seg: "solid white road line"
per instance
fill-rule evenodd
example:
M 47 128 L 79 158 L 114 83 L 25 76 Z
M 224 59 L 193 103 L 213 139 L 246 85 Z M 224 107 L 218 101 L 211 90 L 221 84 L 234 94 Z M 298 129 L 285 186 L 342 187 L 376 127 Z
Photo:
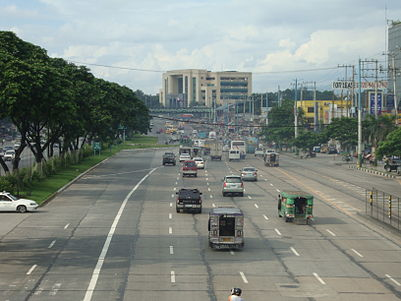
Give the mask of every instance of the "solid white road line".
M 70 224 L 66 224 L 64 227 L 64 229 L 67 229 L 68 228 Z
M 175 276 L 175 272 L 173 271 L 171 271 L 171 283 L 175 283 L 176 281 Z
M 172 219 L 172 213 L 169 213 L 169 219 Z
M 364 256 L 354 249 L 351 249 L 355 254 L 362 258 L 364 257 Z
M 27 272 L 26 275 L 30 275 L 35 269 L 37 266 L 35 263 Z
M 263 216 L 265 220 L 269 220 L 269 218 L 265 215 L 263 215 Z
M 280 231 L 276 228 L 274 229 L 277 234 L 281 236 L 282 235 Z
M 326 231 L 330 234 L 335 237 L 337 235 L 331 231 L 332 230 L 326 229 Z
M 56 240 L 53 240 L 49 245 L 48 247 L 49 249 L 53 247 L 56 242 Z
M 169 230 L 169 234 L 172 234 L 172 227 L 170 225 Z
M 240 271 L 241 272 L 239 272 L 243 281 L 243 282 L 247 284 L 248 282 L 247 278 L 246 278 L 244 273 Z
M 256 203 L 253 205 L 257 208 L 259 208 L 259 207 Z
M 300 255 L 295 249 L 296 248 L 290 247 L 291 251 L 297 256 L 301 256 Z
M 236 255 L 235 254 L 233 250 L 230 250 L 230 254 L 232 255 Z
M 174 206 L 173 205 L 172 201 L 171 203 L 170 201 L 170 207 Z
M 390 276 L 391 275 L 386 274 L 384 275 L 388 278 L 394 283 L 398 286 L 401 286 L 401 284 Z
M 132 195 L 138 188 L 157 168 L 154 168 L 139 181 L 135 186 L 128 194 L 121 205 L 119 210 L 115 218 L 108 234 L 105 242 L 92 275 L 91 279 L 85 294 L 83 301 L 91 301 L 92 297 L 94 291 L 105 259 L 112 239 L 118 223 L 121 217 L 125 207 L 129 199 Z
M 171 246 L 169 247 L 170 255 L 173 255 L 174 254 L 174 250 L 173 246 Z
M 250 196 L 248 196 L 248 199 L 252 199 L 252 197 Z
M 326 285 L 326 284 L 320 277 L 317 273 L 313 273 L 314 276 L 321 284 Z

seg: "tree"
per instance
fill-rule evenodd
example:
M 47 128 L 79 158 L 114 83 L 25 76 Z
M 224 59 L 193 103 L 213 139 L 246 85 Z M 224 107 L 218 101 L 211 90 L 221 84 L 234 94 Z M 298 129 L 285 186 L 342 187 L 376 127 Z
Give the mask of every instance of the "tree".
M 372 115 L 368 115 L 366 119 L 363 122 L 363 132 L 362 130 L 364 141 L 371 144 L 373 149 L 376 149 L 379 143 L 384 140 L 387 135 L 395 129 L 395 122 L 394 124 L 395 116 L 389 116 L 381 115 L 376 118 Z
M 357 132 L 357 119 L 348 117 L 342 117 L 340 118 L 334 118 L 330 124 L 326 127 L 323 133 L 326 137 L 326 141 L 332 139 L 338 140 L 341 144 L 341 148 L 349 151 L 351 147 L 357 146 L 358 133 Z
M 295 139 L 294 140 L 293 144 L 297 147 L 305 151 L 312 152 L 314 146 L 319 145 L 325 141 L 326 141 L 324 137 L 321 133 L 310 131 L 304 130 L 299 133 L 297 138 Z
M 401 128 L 399 128 L 395 130 L 388 134 L 384 141 L 380 142 L 378 147 L 376 151 L 376 157 L 379 159 L 383 158 L 383 156 L 401 156 Z

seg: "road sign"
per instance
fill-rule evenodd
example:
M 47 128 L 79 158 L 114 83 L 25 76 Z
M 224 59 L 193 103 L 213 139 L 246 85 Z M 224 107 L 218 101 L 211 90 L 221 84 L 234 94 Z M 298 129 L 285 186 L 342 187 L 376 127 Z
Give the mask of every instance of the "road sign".
M 93 149 L 96 151 L 100 151 L 101 149 L 101 143 L 99 142 L 94 142 L 93 145 Z

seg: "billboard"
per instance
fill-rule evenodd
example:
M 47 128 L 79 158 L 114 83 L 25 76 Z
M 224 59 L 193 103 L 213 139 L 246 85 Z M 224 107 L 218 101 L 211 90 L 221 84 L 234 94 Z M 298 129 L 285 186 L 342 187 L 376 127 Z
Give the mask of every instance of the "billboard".
M 369 105 L 370 114 L 374 115 L 375 114 L 375 110 L 376 96 L 375 92 L 372 92 L 372 91 L 368 93 Z M 383 102 L 382 101 L 383 97 L 383 93 L 379 92 L 377 94 L 377 114 L 380 115 L 382 111 L 382 106 Z
M 348 81 L 336 81 L 332 82 L 332 89 L 357 89 L 360 87 L 359 86 L 358 82 Z M 361 88 L 364 89 L 375 89 L 377 85 L 378 90 L 379 89 L 386 89 L 388 85 L 387 81 L 377 81 L 373 82 L 362 82 L 361 84 Z

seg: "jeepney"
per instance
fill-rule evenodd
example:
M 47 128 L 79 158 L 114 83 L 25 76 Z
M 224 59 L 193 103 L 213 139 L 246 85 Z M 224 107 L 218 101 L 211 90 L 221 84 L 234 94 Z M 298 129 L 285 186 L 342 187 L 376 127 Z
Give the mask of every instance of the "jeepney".
M 231 207 L 226 207 L 224 208 L 214 208 L 209 212 L 208 227 L 208 239 L 210 247 L 216 249 L 241 249 L 244 245 L 243 229 L 244 227 L 244 217 L 243 213 L 240 209 Z
M 313 197 L 312 195 L 302 191 L 283 191 L 278 197 L 278 213 L 279 217 L 284 217 L 286 222 L 299 222 L 304 221 L 307 225 L 309 222 L 309 220 L 313 218 Z
M 264 157 L 265 166 L 274 167 L 280 166 L 279 165 L 279 154 L 274 152 L 268 152 L 270 153 L 266 153 Z

